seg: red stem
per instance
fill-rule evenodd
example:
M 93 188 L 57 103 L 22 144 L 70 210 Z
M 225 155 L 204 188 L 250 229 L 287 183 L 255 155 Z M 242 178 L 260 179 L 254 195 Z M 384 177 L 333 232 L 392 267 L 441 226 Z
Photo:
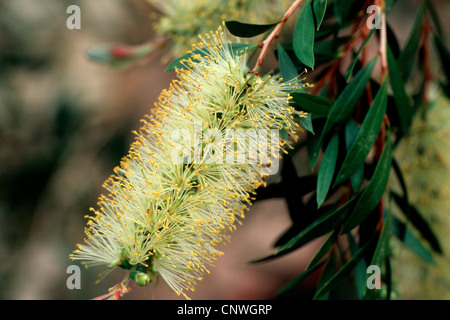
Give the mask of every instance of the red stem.
M 268 52 L 269 47 L 273 40 L 278 38 L 282 28 L 286 22 L 295 10 L 302 2 L 304 0 L 296 0 L 290 7 L 286 12 L 282 18 L 280 23 L 277 24 L 273 30 L 266 39 L 259 44 L 260 48 L 261 48 L 261 52 L 253 69 L 248 73 L 255 74 L 259 74 L 261 66 Z

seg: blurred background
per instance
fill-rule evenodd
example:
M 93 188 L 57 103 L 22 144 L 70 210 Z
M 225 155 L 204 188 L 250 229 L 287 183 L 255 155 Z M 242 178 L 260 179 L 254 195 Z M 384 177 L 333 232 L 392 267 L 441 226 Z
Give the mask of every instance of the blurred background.
M 103 191 L 101 186 L 128 150 L 133 138 L 131 131 L 140 127 L 139 121 L 150 110 L 162 89 L 167 88 L 175 73 L 164 71 L 163 52 L 151 62 L 120 71 L 88 60 L 85 53 L 87 48 L 101 44 L 139 44 L 154 37 L 151 15 L 154 10 L 145 0 L 0 0 L 0 260 L 0 299 L 89 299 L 104 293 L 123 278 L 120 271 L 112 273 L 98 284 L 94 284 L 103 268 L 81 269 L 81 290 L 69 290 L 66 285 L 68 265 L 75 264 L 68 258 L 77 243 L 83 243 L 85 219 L 88 209 L 96 205 L 97 198 Z M 303 270 L 320 244 L 320 239 L 301 249 L 280 259 L 250 266 L 247 261 L 271 254 L 273 241 L 291 225 L 283 198 L 256 202 L 242 225 L 232 234 L 231 242 L 220 248 L 224 254 L 190 297 L 197 299 L 271 299 L 278 289 Z M 401 43 L 405 40 L 411 27 L 416 7 L 409 1 L 399 1 L 389 19 Z M 417 290 L 399 290 L 396 298 L 415 299 L 428 298 L 431 293 L 425 294 L 424 274 L 438 269 L 417 262 L 411 276 L 403 281 Z M 139 287 L 132 285 L 132 290 L 124 299 L 179 299 L 161 281 L 157 286 Z M 443 258 L 441 264 L 442 271 L 429 282 L 444 279 L 443 292 L 431 299 L 449 298 L 450 263 Z M 66 8 L 74 3 L 81 8 L 81 30 L 68 30 Z M 449 26 L 450 6 L 448 1 L 436 1 L 445 31 Z M 403 267 L 414 259 L 397 246 L 400 274 L 405 274 Z M 296 292 L 298 296 L 307 295 L 310 289 L 307 284 Z M 442 227 L 437 232 L 446 238 L 449 229 Z M 450 215 L 447 207 L 438 213 Z

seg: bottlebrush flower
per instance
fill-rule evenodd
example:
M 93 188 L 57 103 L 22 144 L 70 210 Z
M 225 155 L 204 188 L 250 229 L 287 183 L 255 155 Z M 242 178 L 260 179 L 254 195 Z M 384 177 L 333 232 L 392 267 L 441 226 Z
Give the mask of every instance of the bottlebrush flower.
M 221 253 L 216 248 L 217 244 L 227 241 L 229 232 L 233 230 L 251 204 L 252 196 L 257 188 L 264 184 L 264 177 L 275 172 L 266 170 L 275 165 L 281 155 L 297 137 L 300 127 L 294 118 L 307 116 L 288 105 L 291 98 L 287 91 L 296 90 L 295 83 L 284 83 L 274 77 L 247 74 L 245 51 L 233 52 L 221 28 L 204 35 L 194 49 L 202 48 L 204 55 L 195 55 L 184 61 L 185 68 L 177 71 L 177 79 L 172 82 L 169 89 L 163 91 L 149 117 L 144 120 L 130 151 L 104 185 L 110 194 L 100 196 L 97 210 L 89 217 L 85 231 L 88 239 L 70 257 L 92 264 L 102 264 L 112 268 L 120 267 L 129 271 L 127 277 L 145 286 L 159 275 L 178 294 L 194 289 L 196 284 Z M 288 137 L 280 137 L 279 130 L 287 131 Z
M 238 0 L 169 0 L 163 1 L 147 0 L 154 6 L 161 11 L 161 15 L 155 24 L 155 28 L 160 35 L 171 39 L 171 54 L 176 57 L 183 55 L 197 40 L 197 35 L 205 33 L 220 26 L 220 21 L 229 20 L 236 20 L 261 24 L 274 22 L 277 17 L 281 17 L 292 1 L 286 0 L 248 0 L 244 1 Z

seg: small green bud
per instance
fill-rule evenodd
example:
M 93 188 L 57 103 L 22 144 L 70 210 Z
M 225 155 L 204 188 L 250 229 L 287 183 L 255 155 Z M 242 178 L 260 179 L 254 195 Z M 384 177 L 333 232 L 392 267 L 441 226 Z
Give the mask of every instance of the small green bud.
M 151 282 L 151 278 L 149 274 L 140 272 L 139 271 L 135 271 L 131 273 L 131 279 L 135 281 L 139 286 L 146 286 Z
M 149 275 L 144 273 L 141 273 L 137 275 L 136 279 L 139 286 L 147 286 L 151 281 L 151 279 Z

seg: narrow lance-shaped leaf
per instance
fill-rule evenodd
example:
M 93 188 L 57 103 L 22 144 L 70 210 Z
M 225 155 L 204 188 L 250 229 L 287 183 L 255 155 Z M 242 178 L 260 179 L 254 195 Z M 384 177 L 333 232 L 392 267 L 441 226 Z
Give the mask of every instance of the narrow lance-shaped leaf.
M 278 56 L 280 72 L 284 82 L 285 82 L 289 81 L 298 77 L 298 73 L 296 68 L 294 64 L 289 56 L 286 52 L 282 45 L 279 42 L 277 45 L 278 52 Z
M 348 262 L 346 262 L 342 268 L 340 268 L 338 272 L 329 280 L 321 287 L 317 290 L 314 299 L 319 297 L 326 292 L 331 290 L 336 287 L 343 278 L 352 270 L 353 270 L 358 263 L 363 257 L 367 249 L 368 249 L 375 237 L 372 235 L 368 242 L 355 253 Z
M 313 126 L 312 121 L 312 117 L 311 113 L 308 113 L 306 117 L 302 117 L 296 116 L 296 120 L 300 123 L 301 126 L 309 132 L 313 134 L 314 134 Z
M 345 223 L 343 232 L 347 232 L 359 225 L 368 217 L 378 204 L 384 193 L 386 188 L 391 168 L 392 152 L 392 145 L 390 137 L 388 133 L 385 146 L 375 170 L 373 176 L 362 192 L 361 196 L 355 207 L 350 217 Z
M 295 53 L 297 57 L 303 64 L 312 69 L 314 68 L 314 40 L 315 30 L 314 17 L 310 1 L 307 1 L 299 15 L 294 31 L 293 38 L 293 48 Z
M 362 300 L 364 296 L 366 285 L 367 265 L 364 259 L 360 259 L 360 260 L 356 265 L 354 269 L 354 280 L 356 292 L 358 300 Z M 351 232 L 350 231 L 347 235 L 349 242 L 350 251 L 353 257 L 358 251 L 359 246 Z
M 338 98 L 331 109 L 326 122 L 317 147 L 316 152 L 320 152 L 320 147 L 325 136 L 335 124 L 348 118 L 351 114 L 358 100 L 364 91 L 366 85 L 370 78 L 377 58 L 376 57 L 357 73 L 352 81 L 347 85 Z
M 313 7 L 314 13 L 316 20 L 316 30 L 319 30 L 326 12 L 327 4 L 327 0 L 313 0 Z
M 336 253 L 333 251 L 325 266 L 320 278 L 318 285 L 319 289 L 320 288 L 332 278 L 336 269 Z M 313 299 L 320 300 L 327 300 L 329 296 L 330 291 L 327 291 L 320 295 L 321 296 L 317 296 Z
M 381 233 L 371 264 L 374 265 L 381 266 L 384 260 L 388 253 L 389 247 L 389 240 L 390 238 L 392 225 L 391 212 L 390 210 L 385 210 L 383 221 L 384 221 L 383 226 Z
M 379 266 L 380 270 L 385 259 L 388 255 L 390 238 L 392 233 L 392 225 L 391 210 L 385 210 L 384 221 L 381 233 L 371 263 L 371 265 Z M 366 285 L 365 299 L 372 297 L 374 298 L 375 290 L 368 290 Z
M 402 243 L 419 257 L 431 265 L 436 265 L 432 254 L 422 243 L 422 241 L 417 238 L 409 227 L 398 219 L 393 216 L 393 233 Z
M 366 158 L 373 146 L 377 137 L 386 112 L 387 102 L 387 82 L 385 81 L 379 90 L 362 124 L 357 136 L 344 161 L 336 179 L 335 185 L 338 185 L 347 179 L 359 168 L 364 164 Z
M 318 206 L 320 207 L 326 198 L 333 178 L 337 159 L 339 148 L 339 139 L 338 134 L 335 134 L 330 141 L 325 151 L 320 167 L 318 174 L 318 180 L 316 198 Z
M 389 23 L 386 23 L 387 43 L 389 45 L 390 49 L 392 52 L 395 59 L 399 59 L 398 58 L 400 54 L 400 47 L 396 36 Z
M 307 137 L 307 148 L 308 158 L 311 170 L 312 172 L 314 169 L 319 156 L 319 152 L 315 151 L 318 149 L 318 145 L 321 134 L 323 128 L 322 126 L 316 127 L 318 126 L 315 127 L 316 133 L 315 135 L 311 133 L 308 132 Z
M 414 226 L 428 242 L 435 252 L 442 253 L 442 249 L 439 241 L 437 237 L 426 220 L 422 216 L 416 208 L 408 203 L 405 198 L 392 191 L 391 192 L 393 198 L 406 217 Z
M 398 62 L 400 71 L 404 80 L 408 79 L 412 69 L 413 65 L 414 58 L 418 50 L 419 45 L 422 33 L 423 22 L 425 1 L 421 1 L 420 3 L 412 29 L 403 49 L 400 54 Z
M 387 51 L 387 56 L 389 71 L 389 77 L 394 97 L 396 107 L 400 120 L 401 131 L 404 135 L 407 132 L 411 122 L 412 116 L 412 110 L 410 102 L 408 97 L 406 93 L 404 81 L 401 77 L 399 68 L 397 63 L 388 44 Z
M 345 140 L 347 153 L 351 148 L 355 141 L 360 129 L 359 129 L 358 125 L 354 119 L 350 118 L 345 128 Z M 361 186 L 363 182 L 364 178 L 364 163 L 350 176 L 350 179 L 353 190 L 358 191 Z
M 336 241 L 340 234 L 340 228 L 337 228 L 333 230 L 333 231 L 328 237 L 326 241 L 322 244 L 320 248 L 316 253 L 309 263 L 307 267 L 307 270 L 316 265 L 325 254 L 331 249 L 333 245 Z
M 328 99 L 324 97 L 319 96 L 307 93 L 299 93 L 295 92 L 291 94 L 296 104 L 301 108 L 313 114 L 318 116 L 325 117 L 329 114 L 333 102 Z
M 275 254 L 280 254 L 286 251 L 288 252 L 301 246 L 316 238 L 321 236 L 340 226 L 354 207 L 354 205 L 359 198 L 359 196 L 355 196 L 344 205 L 335 210 L 328 214 L 318 219 L 307 228 L 301 232 L 278 250 Z
M 324 263 L 325 262 L 322 262 L 306 270 L 297 276 L 281 289 L 277 292 L 277 296 L 281 296 L 285 294 L 287 292 L 291 290 L 296 286 L 306 279 L 312 274 L 320 268 Z
M 275 27 L 280 21 L 277 21 L 273 23 L 267 24 L 254 24 L 236 21 L 236 20 L 225 21 L 225 24 L 230 33 L 238 37 L 253 37 L 261 34 Z
M 395 157 L 393 157 L 392 160 L 392 165 L 394 172 L 396 175 L 399 183 L 402 189 L 404 197 L 404 198 L 408 204 L 409 202 L 408 193 L 406 183 L 404 178 L 400 167 Z
M 275 253 L 265 257 L 251 261 L 253 263 L 265 261 L 285 255 L 302 246 L 310 241 L 315 239 L 337 228 L 342 226 L 342 224 L 351 212 L 356 202 L 359 198 L 359 194 L 358 194 L 352 198 L 352 199 L 342 206 L 319 218 L 285 244 L 278 249 Z

